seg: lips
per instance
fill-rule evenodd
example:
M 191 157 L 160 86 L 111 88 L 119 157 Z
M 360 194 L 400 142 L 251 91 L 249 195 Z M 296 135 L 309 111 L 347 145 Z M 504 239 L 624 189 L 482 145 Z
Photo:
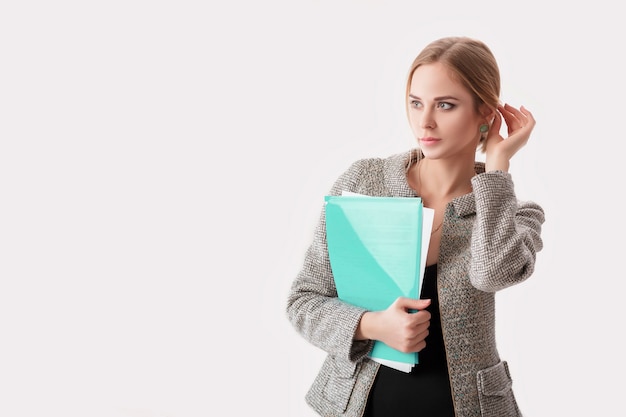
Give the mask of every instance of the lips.
M 424 137 L 420 139 L 420 143 L 423 145 L 432 145 L 437 143 L 441 140 L 439 138 L 429 137 Z

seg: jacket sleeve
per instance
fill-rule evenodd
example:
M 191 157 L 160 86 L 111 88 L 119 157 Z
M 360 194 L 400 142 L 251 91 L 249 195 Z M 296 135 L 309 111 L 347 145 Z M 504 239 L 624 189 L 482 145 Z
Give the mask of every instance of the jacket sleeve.
M 542 248 L 541 229 L 545 220 L 544 211 L 538 204 L 531 202 L 521 202 L 517 200 L 511 175 L 501 170 L 477 175 L 472 180 L 476 206 L 476 220 L 472 234 L 470 280 L 475 287 L 483 291 L 494 292 L 524 281 L 533 273 L 537 254 Z
M 325 216 L 323 208 L 312 241 L 306 252 L 303 265 L 292 284 L 287 299 L 286 313 L 289 320 L 294 327 L 307 341 L 339 359 L 356 362 L 366 356 L 373 345 L 373 341 L 354 341 L 354 335 L 361 318 L 366 310 L 346 303 L 338 299 L 330 264 L 326 241 Z M 361 173 L 366 167 L 362 161 L 357 161 L 335 181 L 329 195 L 340 195 L 342 191 L 353 191 L 358 188 L 357 183 Z

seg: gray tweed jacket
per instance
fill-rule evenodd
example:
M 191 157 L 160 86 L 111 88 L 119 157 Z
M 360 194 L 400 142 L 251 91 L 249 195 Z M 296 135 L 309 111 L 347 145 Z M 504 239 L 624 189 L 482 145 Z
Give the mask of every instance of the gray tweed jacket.
M 454 199 L 446 208 L 442 233 L 437 275 L 442 325 L 456 417 L 512 417 L 521 415 L 512 390 L 512 382 L 507 363 L 500 359 L 496 345 L 495 328 L 495 292 L 525 280 L 534 272 L 536 254 L 543 246 L 540 234 L 544 218 L 543 209 L 535 203 L 518 201 L 510 174 L 500 171 L 485 173 L 483 163 L 477 161 L 472 193 Z M 306 252 L 303 266 L 292 285 L 286 307 L 287 317 L 298 332 L 308 341 L 328 353 L 319 373 L 306 396 L 307 403 L 323 417 L 362 416 L 370 389 L 380 365 L 366 357 L 374 342 L 352 340 L 364 310 L 338 300 L 327 252 L 323 209 L 312 243 Z M 416 197 L 406 180 L 407 167 L 418 159 L 417 151 L 413 151 L 384 158 L 373 158 L 356 161 L 337 180 L 330 191 L 330 195 L 339 195 L 344 190 L 374 196 Z

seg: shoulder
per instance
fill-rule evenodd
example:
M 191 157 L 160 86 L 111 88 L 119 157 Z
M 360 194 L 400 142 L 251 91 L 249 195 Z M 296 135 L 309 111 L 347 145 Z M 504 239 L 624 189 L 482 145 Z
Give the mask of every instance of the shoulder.
M 384 157 L 369 157 L 356 160 L 349 165 L 346 170 L 342 173 L 334 184 L 332 192 L 338 194 L 344 191 L 356 192 L 371 195 L 385 195 L 389 194 L 389 188 L 394 189 L 398 188 L 398 183 L 402 189 L 406 186 L 406 168 L 410 158 L 410 152 L 403 152 Z
M 411 151 L 407 151 L 405 152 L 397 153 L 382 157 L 367 157 L 356 160 L 349 165 L 349 169 L 368 169 L 372 168 L 389 169 L 400 168 L 405 169 L 412 155 Z

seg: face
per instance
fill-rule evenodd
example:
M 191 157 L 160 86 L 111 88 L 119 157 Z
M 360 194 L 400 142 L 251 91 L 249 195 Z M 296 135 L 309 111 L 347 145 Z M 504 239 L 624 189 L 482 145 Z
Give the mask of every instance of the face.
M 409 96 L 409 119 L 412 130 L 424 155 L 429 158 L 438 159 L 470 154 L 474 157 L 480 138 L 479 125 L 485 122 L 485 118 L 476 112 L 472 95 L 462 84 L 451 77 L 448 69 L 442 63 L 433 63 L 419 66 L 412 75 Z

